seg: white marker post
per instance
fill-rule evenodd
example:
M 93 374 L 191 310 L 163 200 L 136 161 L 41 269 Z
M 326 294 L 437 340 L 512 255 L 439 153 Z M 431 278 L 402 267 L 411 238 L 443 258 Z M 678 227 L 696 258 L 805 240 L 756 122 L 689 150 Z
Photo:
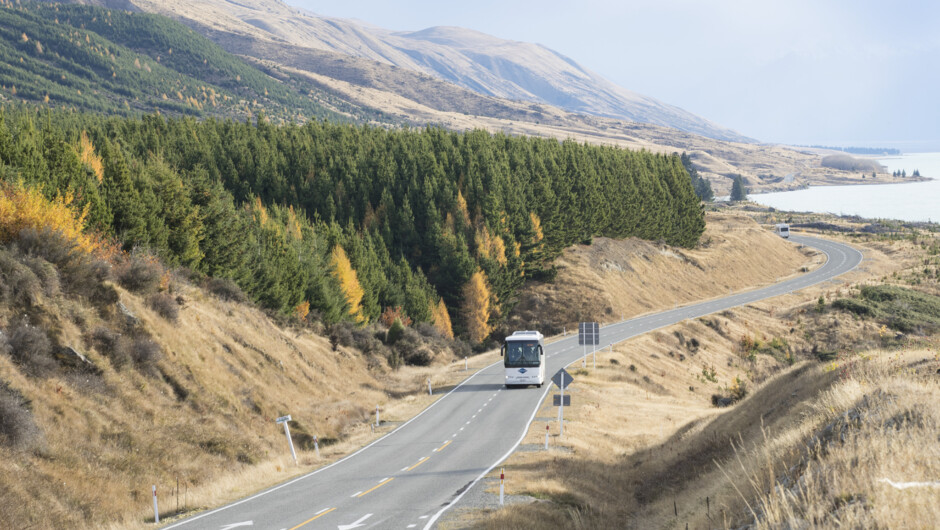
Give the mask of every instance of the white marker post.
M 314 443 L 316 455 L 319 460 L 320 458 L 320 452 L 318 444 L 318 436 L 314 435 Z
M 295 465 L 297 465 L 297 459 L 294 447 L 290 436 L 288 422 L 292 420 L 290 415 L 286 415 L 275 419 L 276 423 L 283 423 L 285 435 L 289 444 L 290 449 L 292 457 L 294 461 Z
M 377 405 L 376 408 L 376 420 L 375 424 L 377 428 L 378 427 L 380 426 L 380 420 L 379 405 Z
M 561 391 L 561 398 L 559 404 L 559 439 L 563 438 L 564 422 L 563 416 L 564 394 L 564 385 L 565 373 L 563 370 L 561 374 L 561 383 L 560 387 Z
M 155 523 L 159 523 L 161 521 L 159 520 L 158 503 L 156 489 L 155 485 L 152 486 L 153 498 L 154 513 L 155 519 Z
M 433 395 L 431 383 L 430 378 L 427 379 L 428 389 L 429 395 Z
M 504 505 L 504 468 L 501 468 L 500 475 L 500 506 Z
M 465 371 L 468 371 L 468 359 L 465 355 Z

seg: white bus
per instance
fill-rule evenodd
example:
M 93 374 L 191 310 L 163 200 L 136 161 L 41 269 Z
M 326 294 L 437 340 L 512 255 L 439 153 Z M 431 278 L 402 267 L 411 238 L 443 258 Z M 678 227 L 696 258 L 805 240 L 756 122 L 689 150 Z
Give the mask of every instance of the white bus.
M 789 238 L 790 233 L 789 229 L 789 225 L 785 223 L 780 223 L 775 225 L 775 233 L 781 237 L 785 238 Z
M 505 376 L 505 384 L 508 389 L 517 386 L 537 385 L 541 387 L 545 380 L 546 369 L 543 336 L 539 331 L 516 331 L 506 338 L 501 350 L 501 354 L 504 358 Z

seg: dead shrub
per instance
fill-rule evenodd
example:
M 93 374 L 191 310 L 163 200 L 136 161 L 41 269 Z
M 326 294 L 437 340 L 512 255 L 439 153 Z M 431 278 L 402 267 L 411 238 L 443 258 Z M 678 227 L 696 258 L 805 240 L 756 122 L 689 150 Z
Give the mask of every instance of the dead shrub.
M 15 245 L 27 256 L 44 260 L 57 268 L 62 290 L 67 293 L 85 297 L 92 300 L 96 298 L 103 282 L 109 279 L 111 274 L 111 267 L 109 263 L 86 253 L 76 246 L 75 242 L 67 238 L 60 233 L 50 229 L 37 230 L 31 227 L 20 231 Z M 43 278 L 42 274 L 37 273 L 38 277 Z
M 234 281 L 228 278 L 211 278 L 205 284 L 205 289 L 219 297 L 221 299 L 241 303 L 247 303 L 248 297 Z
M 9 304 L 18 308 L 30 308 L 37 302 L 42 289 L 40 280 L 31 269 L 19 261 L 13 253 L 5 250 L 0 252 L 0 286 L 4 300 Z
M 140 371 L 148 375 L 155 376 L 159 374 L 156 365 L 163 357 L 162 350 L 159 345 L 154 342 L 150 339 L 145 337 L 139 337 L 133 341 L 131 349 L 131 356 Z
M 122 335 L 104 327 L 97 327 L 92 331 L 89 341 L 94 348 L 101 354 L 108 358 L 115 370 L 119 370 L 125 366 L 132 360 L 130 352 L 130 341 Z
M 178 321 L 179 311 L 179 305 L 174 297 L 167 293 L 155 293 L 147 298 L 148 306 L 169 322 L 174 323 Z
M 45 330 L 35 326 L 30 325 L 26 319 L 18 319 L 11 323 L 8 329 L 8 340 L 13 358 L 23 369 L 25 373 L 34 376 L 42 376 L 47 375 L 55 369 L 56 363 L 53 354 L 53 344 Z
M 0 381 L 0 443 L 19 450 L 26 450 L 35 449 L 42 445 L 43 439 L 42 433 L 35 422 L 27 400 L 18 392 L 11 388 L 4 382 Z
M 146 293 L 156 291 L 159 287 L 165 271 L 161 264 L 152 256 L 141 254 L 135 254 L 128 259 L 118 267 L 116 273 L 118 282 L 124 287 L 132 291 L 140 293 Z

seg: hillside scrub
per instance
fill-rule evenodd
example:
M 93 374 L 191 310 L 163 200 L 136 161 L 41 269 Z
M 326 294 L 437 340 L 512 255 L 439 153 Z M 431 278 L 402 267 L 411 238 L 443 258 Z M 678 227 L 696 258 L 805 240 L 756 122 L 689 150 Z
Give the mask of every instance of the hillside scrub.
M 164 496 L 177 479 L 188 494 L 179 509 L 186 512 L 214 505 L 319 466 L 372 439 L 368 412 L 382 403 L 386 422 L 409 417 L 430 403 L 425 380 L 470 353 L 465 344 L 442 337 L 428 322 L 406 327 L 396 318 L 395 340 L 383 342 L 387 331 L 379 324 L 361 328 L 344 321 L 349 340 L 331 347 L 328 339 L 313 333 L 309 323 L 281 316 L 280 326 L 253 305 L 236 302 L 230 284 L 215 282 L 219 296 L 190 282 L 186 270 L 171 271 L 153 257 L 115 255 L 114 266 L 80 250 L 59 232 L 25 229 L 0 248 L 0 527 L 126 528 L 144 526 L 151 484 L 157 484 Z M 301 455 L 301 468 L 289 467 L 284 456 L 283 433 L 270 419 L 288 413 L 293 415 L 292 435 Z M 323 460 L 314 457 L 312 436 L 319 436 Z M 393 363 L 428 366 L 423 372 L 406 365 L 392 371 Z M 177 506 L 161 502 L 164 518 Z M 435 376 L 436 386 L 451 379 Z

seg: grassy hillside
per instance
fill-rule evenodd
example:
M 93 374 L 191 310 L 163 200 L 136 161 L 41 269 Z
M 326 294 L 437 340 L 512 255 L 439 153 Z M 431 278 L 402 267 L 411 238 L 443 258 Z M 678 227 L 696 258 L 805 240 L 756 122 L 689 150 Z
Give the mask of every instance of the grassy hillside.
M 838 281 L 677 324 L 636 338 L 597 355 L 597 368 L 571 365 L 576 382 L 569 390 L 574 405 L 566 411 L 565 438 L 560 440 L 550 399 L 542 406 L 520 451 L 506 462 L 507 490 L 513 505 L 499 510 L 492 478 L 482 501 L 490 510 L 454 512 L 441 528 L 542 528 L 547 527 L 624 528 L 783 527 L 918 527 L 918 521 L 937 520 L 940 492 L 936 487 L 897 489 L 890 483 L 935 481 L 938 473 L 935 437 L 940 416 L 936 384 L 940 361 L 935 323 L 940 314 L 940 240 L 936 226 L 895 225 L 877 233 L 866 220 L 794 215 L 795 225 L 812 221 L 841 230 L 822 235 L 852 241 L 864 250 L 864 265 Z M 560 279 L 589 270 L 585 262 L 616 263 L 609 253 L 584 251 L 587 256 L 568 260 L 573 270 L 559 272 Z M 603 270 L 609 282 L 630 287 L 629 274 Z M 766 226 L 771 226 L 779 212 L 753 213 Z M 551 431 L 551 451 L 533 450 L 543 445 L 546 425 Z
M 323 465 L 413 416 L 435 398 L 426 396 L 426 378 L 437 388 L 446 388 L 465 377 L 463 358 L 467 350 L 424 325 L 409 326 L 395 343 L 387 339 L 384 325 L 362 327 L 302 325 L 299 318 L 272 320 L 260 310 L 238 301 L 245 298 L 231 282 L 203 278 L 184 269 L 168 270 L 145 256 L 101 258 L 101 242 L 80 239 L 72 246 L 53 234 L 34 231 L 0 230 L 0 329 L 0 527 L 141 527 L 150 515 L 149 486 L 157 483 L 165 518 L 175 512 L 177 478 L 181 512 L 210 507 Z M 271 420 L 287 412 L 296 419 L 291 431 L 299 449 L 300 467 L 290 463 L 282 432 Z M 63 206 L 49 206 L 35 193 L 30 200 L 18 199 L 17 204 L 41 204 L 29 212 L 59 212 L 44 222 L 64 229 L 70 225 Z M 390 369 L 388 349 L 426 356 L 431 366 Z M 695 264 L 685 263 L 678 268 L 647 277 L 647 285 L 655 289 Z M 496 361 L 496 352 L 470 358 L 470 371 Z M 383 424 L 374 435 L 368 427 L 375 405 L 381 406 Z M 322 458 L 318 459 L 311 446 L 312 436 L 319 435 Z M 32 226 L 29 216 L 15 218 L 17 227 Z M 0 201 L 0 209 L 8 211 L 9 203 Z M 787 248 L 781 239 L 768 241 Z M 81 248 L 99 249 L 90 255 Z
M 159 111 L 178 115 L 244 117 L 262 112 L 275 119 L 299 121 L 315 118 L 338 120 L 355 119 L 350 115 L 365 116 L 370 112 L 343 103 L 282 73 L 277 79 L 249 65 L 178 22 L 156 15 L 118 11 L 79 5 L 19 3 L 0 6 L 0 74 L 4 81 L 1 94 L 4 99 L 113 114 Z

